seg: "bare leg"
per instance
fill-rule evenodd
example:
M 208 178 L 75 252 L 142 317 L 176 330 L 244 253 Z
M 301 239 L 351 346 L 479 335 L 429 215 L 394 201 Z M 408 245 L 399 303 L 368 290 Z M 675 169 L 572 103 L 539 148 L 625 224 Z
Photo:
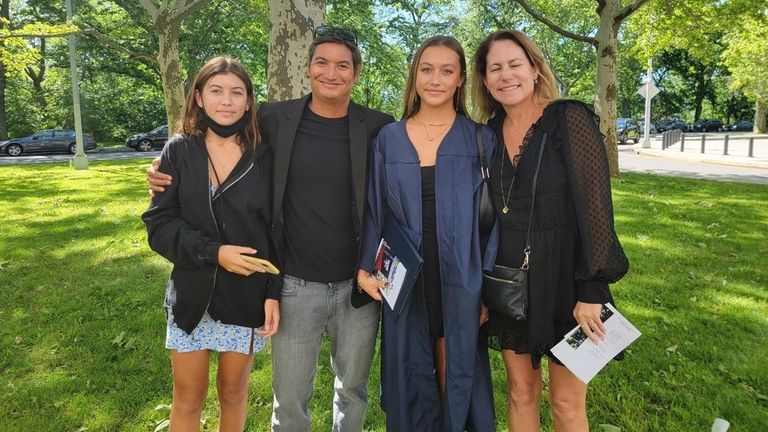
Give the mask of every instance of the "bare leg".
M 221 412 L 220 413 L 219 432 L 240 432 L 244 430 L 247 412 L 248 390 L 248 381 L 254 355 L 235 352 L 221 352 L 219 356 L 219 365 L 217 373 L 217 386 Z
M 438 385 L 441 401 L 441 407 L 444 407 L 446 382 L 446 362 L 445 339 L 443 336 L 435 340 L 434 359 L 437 373 Z
M 502 350 L 507 376 L 508 412 L 508 423 L 510 432 L 535 432 L 540 430 L 539 404 L 542 386 L 541 370 L 534 370 L 531 364 L 530 354 L 517 354 L 511 350 Z
M 169 432 L 183 432 L 199 430 L 201 412 L 204 404 L 208 386 L 209 354 L 208 350 L 180 353 L 176 350 L 171 350 L 173 382 L 173 388 Z
M 554 424 L 556 432 L 587 432 L 589 428 L 586 412 L 586 399 L 587 385 L 578 379 L 565 367 L 549 360 L 549 379 L 550 401 Z

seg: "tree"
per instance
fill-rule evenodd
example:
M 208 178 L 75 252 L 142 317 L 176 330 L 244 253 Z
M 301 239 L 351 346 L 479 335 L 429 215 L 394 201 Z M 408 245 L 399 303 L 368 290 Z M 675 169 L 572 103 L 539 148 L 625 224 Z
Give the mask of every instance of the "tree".
M 766 133 L 766 114 L 768 114 L 768 40 L 765 36 L 766 20 L 766 12 L 763 10 L 763 16 L 745 17 L 725 38 L 727 46 L 724 55 L 724 60 L 731 72 L 731 88 L 740 89 L 755 102 L 754 131 L 761 133 Z
M 159 5 L 156 0 L 138 0 L 149 15 L 158 37 L 158 53 L 157 57 L 162 83 L 166 110 L 169 126 L 177 124 L 183 116 L 185 93 L 183 84 L 185 76 L 183 72 L 179 51 L 179 32 L 184 19 L 205 6 L 211 0 L 180 0 L 172 2 L 162 1 Z
M 615 176 L 619 174 L 616 126 L 617 76 L 618 41 L 619 31 L 623 22 L 640 8 L 648 0 L 634 0 L 623 8 L 620 0 L 596 0 L 597 6 L 596 11 L 599 18 L 599 25 L 593 36 L 575 33 L 557 24 L 548 18 L 537 8 L 532 5 L 526 0 L 514 0 L 519 4 L 535 19 L 545 24 L 554 31 L 566 37 L 588 43 L 594 46 L 597 52 L 596 101 L 595 105 L 596 111 L 600 118 L 600 129 L 605 136 L 605 143 L 608 156 L 611 175 Z
M 0 0 L 0 139 L 6 139 L 8 135 L 6 113 L 6 87 L 9 76 L 19 73 L 32 64 L 39 61 L 41 57 L 38 51 L 27 44 L 26 39 L 33 38 L 62 37 L 79 31 L 76 27 L 66 24 L 54 24 L 30 23 L 19 26 L 14 26 L 11 21 L 10 0 Z M 43 41 L 42 47 L 46 46 Z
M 360 79 L 352 92 L 352 99 L 370 108 L 383 111 L 398 117 L 402 111 L 402 93 L 407 73 L 406 65 L 406 50 L 395 42 L 385 40 L 387 24 L 376 19 L 373 3 L 367 0 L 336 0 L 329 1 L 326 8 L 327 20 L 330 25 L 349 27 L 356 32 L 359 46 L 363 57 L 363 67 Z
M 268 0 L 272 27 L 269 40 L 268 73 L 268 84 L 267 97 L 269 101 L 280 100 L 298 97 L 307 92 L 309 83 L 305 72 L 307 68 L 307 53 L 313 37 L 313 29 L 325 22 L 324 15 L 325 4 L 324 0 L 308 0 L 287 2 L 283 0 Z

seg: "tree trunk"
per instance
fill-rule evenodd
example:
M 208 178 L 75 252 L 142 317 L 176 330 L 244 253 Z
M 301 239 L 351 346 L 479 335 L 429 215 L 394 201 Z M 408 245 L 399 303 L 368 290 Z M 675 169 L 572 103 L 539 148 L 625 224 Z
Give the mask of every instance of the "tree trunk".
M 7 83 L 6 70 L 5 66 L 0 60 L 0 140 L 5 140 L 8 138 L 6 117 L 6 106 L 5 95 Z M 9 21 L 9 6 L 10 0 L 1 0 L 0 5 L 0 17 Z M 0 45 L 4 44 L 4 42 L 0 40 Z
M 753 131 L 759 133 L 766 133 L 766 116 L 768 113 L 768 98 L 764 99 L 757 98 L 756 102 L 755 117 Z
M 6 85 L 6 73 L 4 64 L 0 61 L 0 140 L 5 140 L 8 138 L 6 116 L 6 103 L 5 99 Z
M 269 101 L 283 100 L 299 97 L 309 92 L 309 82 L 306 74 L 308 49 L 312 41 L 314 28 L 324 23 L 325 17 L 324 13 L 325 7 L 325 0 L 302 0 L 287 2 L 283 0 L 268 0 L 271 18 L 271 25 L 268 64 L 267 97 Z
M 180 24 L 170 19 L 167 11 L 162 11 L 154 24 L 158 34 L 159 46 L 157 60 L 161 77 L 164 95 L 164 100 L 169 128 L 172 130 L 176 128 L 183 117 L 185 100 L 185 95 L 183 82 L 185 77 L 182 70 L 179 51 L 179 30 Z
M 616 104 L 617 94 L 617 37 L 618 29 L 622 22 L 615 22 L 620 6 L 618 0 L 608 0 L 598 12 L 600 17 L 600 25 L 596 35 L 598 59 L 597 63 L 596 96 L 595 108 L 600 118 L 600 130 L 605 136 L 605 143 L 611 176 L 619 176 L 618 157 L 618 144 L 615 121 L 617 108 Z
M 693 122 L 697 121 L 701 118 L 703 101 L 705 99 L 707 91 L 706 90 L 706 73 L 704 68 L 697 71 L 697 75 L 695 81 L 696 84 L 694 96 L 694 117 Z

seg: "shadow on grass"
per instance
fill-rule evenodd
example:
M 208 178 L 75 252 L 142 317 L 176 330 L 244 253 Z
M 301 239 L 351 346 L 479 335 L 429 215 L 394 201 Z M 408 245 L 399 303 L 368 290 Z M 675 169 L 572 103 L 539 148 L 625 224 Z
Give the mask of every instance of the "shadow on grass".
M 168 412 L 153 408 L 170 402 L 170 364 L 163 343 L 164 334 L 163 293 L 170 265 L 149 250 L 139 216 L 148 203 L 143 179 L 146 161 L 93 164 L 87 174 L 50 167 L 0 169 L 0 220 L 4 221 L 0 255 L 0 380 L 7 390 L 0 397 L 0 430 L 65 430 L 150 431 Z M 765 395 L 768 391 L 768 376 L 762 363 L 768 356 L 766 310 L 768 278 L 768 263 L 761 253 L 768 238 L 768 188 L 628 174 L 614 184 L 617 229 L 631 262 L 630 274 L 613 288 L 618 306 L 644 334 L 631 348 L 625 361 L 610 364 L 590 385 L 589 414 L 592 424 L 613 423 L 628 431 L 706 430 L 715 416 L 727 418 L 742 430 L 757 430 L 767 423 Z M 252 394 L 248 430 L 265 430 L 269 425 L 271 365 L 268 355 L 258 355 L 251 379 Z M 329 430 L 333 381 L 326 343 L 321 354 L 315 397 L 312 404 L 313 429 Z M 505 375 L 500 356 L 492 354 L 498 424 L 502 431 L 506 422 Z M 371 406 L 365 429 L 384 430 L 380 409 Z M 378 366 L 374 363 L 370 403 L 377 403 Z M 213 429 L 215 405 L 209 402 L 207 430 Z M 545 429 L 552 426 L 543 406 Z

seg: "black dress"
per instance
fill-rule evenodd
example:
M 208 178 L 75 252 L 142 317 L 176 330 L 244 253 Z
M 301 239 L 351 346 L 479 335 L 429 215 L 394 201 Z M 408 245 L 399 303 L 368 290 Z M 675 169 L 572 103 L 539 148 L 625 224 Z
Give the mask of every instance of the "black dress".
M 523 321 L 514 321 L 492 311 L 485 329 L 491 347 L 495 349 L 511 349 L 518 353 L 531 353 L 533 368 L 538 368 L 542 355 L 549 354 L 549 349 L 561 340 L 564 334 L 576 325 L 573 312 L 576 302 L 595 303 L 613 302 L 608 285 L 620 279 L 628 271 L 628 263 L 614 230 L 610 177 L 604 144 L 592 110 L 581 102 L 561 100 L 551 103 L 527 133 L 519 156 L 511 162 L 503 146 L 503 114 L 492 119 L 489 124 L 496 133 L 499 144 L 491 166 L 491 188 L 500 223 L 499 249 L 496 263 L 506 266 L 521 267 L 531 204 L 531 187 L 540 147 L 546 132 L 546 143 L 539 174 L 530 237 L 529 301 L 528 318 Z M 507 205 L 507 213 L 501 211 Z
M 421 167 L 422 203 L 422 253 L 424 261 L 421 279 L 424 289 L 424 296 L 428 318 L 431 337 L 435 338 L 444 337 L 443 322 L 442 293 L 440 278 L 438 245 L 436 225 L 435 188 L 435 165 Z

